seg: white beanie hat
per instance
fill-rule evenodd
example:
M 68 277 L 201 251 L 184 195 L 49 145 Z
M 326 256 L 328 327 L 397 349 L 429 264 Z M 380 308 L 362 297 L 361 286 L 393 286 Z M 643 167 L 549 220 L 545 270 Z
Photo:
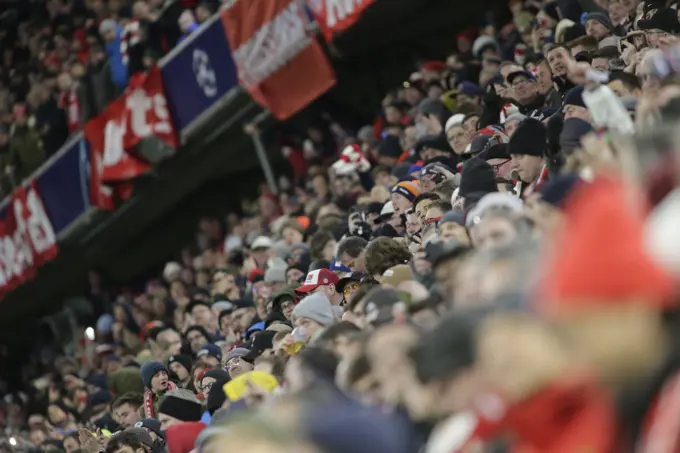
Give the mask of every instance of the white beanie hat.
M 445 131 L 448 131 L 451 127 L 462 125 L 463 122 L 465 118 L 465 114 L 459 113 L 451 116 L 447 121 L 445 125 Z

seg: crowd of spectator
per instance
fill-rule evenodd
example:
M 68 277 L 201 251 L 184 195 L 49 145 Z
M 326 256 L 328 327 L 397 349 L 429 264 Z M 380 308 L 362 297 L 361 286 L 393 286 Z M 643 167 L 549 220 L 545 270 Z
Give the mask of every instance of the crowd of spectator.
M 403 85 L 387 93 L 375 122 L 353 132 L 332 121 L 309 128 L 306 136 L 289 138 L 283 150 L 292 170 L 273 194 L 264 185 L 256 204 L 243 206 L 243 212 L 201 220 L 196 239 L 143 288 L 108 289 L 93 272 L 88 297 L 99 311 L 95 325 L 79 325 L 77 354 L 60 357 L 23 389 L 7 389 L 2 421 L 8 439 L 0 444 L 0 451 L 169 453 L 250 451 L 265 453 L 299 451 L 312 453 L 357 452 L 677 452 L 680 446 L 678 418 L 680 241 L 679 143 L 673 129 L 680 114 L 679 20 L 675 2 L 656 0 L 510 0 L 513 21 L 463 30 L 446 61 L 424 61 Z M 142 70 L 170 32 L 148 32 L 148 48 L 135 50 L 135 32 L 122 9 L 106 14 L 101 0 L 91 0 L 85 15 L 69 14 L 67 23 L 81 16 L 104 40 L 109 63 L 119 52 L 127 71 Z M 141 28 L 159 26 L 152 2 L 136 2 L 131 11 Z M 193 22 L 184 11 L 175 40 L 192 30 Z M 59 87 L 69 87 L 71 76 L 59 75 Z M 111 62 L 112 83 L 116 86 L 119 68 Z M 126 35 L 129 47 L 109 46 Z
M 219 1 L 173 0 L 42 0 L 3 2 L 3 12 L 0 18 L 0 44 L 2 48 L 2 66 L 0 70 L 0 196 L 6 196 L 13 188 L 59 150 L 69 137 L 80 130 L 86 121 L 102 112 L 125 89 L 129 77 L 150 67 L 214 13 L 219 5 Z

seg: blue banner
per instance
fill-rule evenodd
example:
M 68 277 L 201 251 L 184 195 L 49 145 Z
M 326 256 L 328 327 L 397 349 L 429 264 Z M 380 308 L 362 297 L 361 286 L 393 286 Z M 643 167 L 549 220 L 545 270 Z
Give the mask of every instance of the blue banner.
M 66 229 L 91 207 L 90 198 L 90 190 L 89 153 L 84 140 L 80 139 L 73 142 L 64 153 L 59 156 L 43 173 L 37 176 L 36 183 L 37 187 L 54 230 L 57 235 Z
M 172 52 L 162 64 L 162 74 L 165 91 L 175 125 L 180 133 L 200 116 L 214 105 L 233 88 L 238 85 L 237 73 L 220 16 L 217 14 Z
M 69 227 L 91 208 L 89 186 L 90 182 L 89 161 L 89 153 L 84 141 L 80 137 L 68 143 L 66 147 L 61 149 L 51 160 L 34 175 L 37 188 L 54 231 L 57 236 Z M 11 197 L 6 197 L 0 206 L 0 218 L 5 219 Z M 25 183 L 32 180 L 31 176 Z

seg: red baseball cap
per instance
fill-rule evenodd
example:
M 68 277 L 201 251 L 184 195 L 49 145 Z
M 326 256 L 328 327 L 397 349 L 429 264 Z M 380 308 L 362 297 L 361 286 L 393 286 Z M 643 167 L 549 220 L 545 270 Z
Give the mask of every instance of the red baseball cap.
M 338 283 L 339 277 L 334 273 L 328 269 L 323 268 L 309 272 L 306 277 L 304 284 L 295 290 L 297 293 L 304 294 L 314 290 L 319 287 Z

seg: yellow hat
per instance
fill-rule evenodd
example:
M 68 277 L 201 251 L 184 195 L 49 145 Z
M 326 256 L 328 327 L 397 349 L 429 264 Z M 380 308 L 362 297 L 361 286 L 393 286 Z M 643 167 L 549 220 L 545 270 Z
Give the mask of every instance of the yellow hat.
M 250 382 L 263 388 L 268 392 L 271 392 L 280 385 L 277 380 L 272 374 L 259 371 L 252 371 L 237 377 L 224 385 L 223 388 L 225 394 L 230 401 L 236 401 L 242 399 L 248 387 L 248 383 Z

